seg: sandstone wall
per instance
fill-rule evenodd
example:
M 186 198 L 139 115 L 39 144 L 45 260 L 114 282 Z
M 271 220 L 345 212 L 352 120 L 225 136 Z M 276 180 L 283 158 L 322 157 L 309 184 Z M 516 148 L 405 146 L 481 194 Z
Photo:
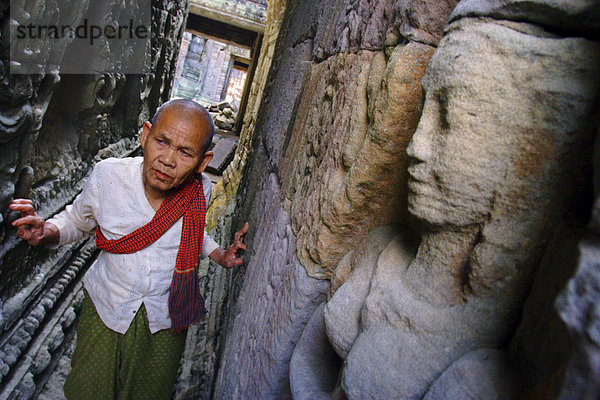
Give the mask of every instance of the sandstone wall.
M 118 73 L 102 73 L 95 75 L 61 75 L 58 67 L 52 72 L 33 75 L 9 75 L 8 70 L 8 37 L 3 33 L 3 52 L 0 76 L 0 292 L 1 305 L 0 324 L 0 397 L 26 399 L 38 396 L 55 399 L 61 397 L 60 389 L 66 364 L 60 360 L 64 351 L 68 352 L 73 333 L 72 328 L 81 299 L 81 277 L 96 255 L 93 243 L 85 241 L 54 250 L 30 247 L 17 238 L 10 224 L 17 216 L 7 210 L 7 206 L 13 198 L 24 197 L 32 198 L 41 216 L 47 218 L 59 211 L 77 195 L 93 165 L 101 159 L 111 156 L 127 156 L 138 148 L 137 130 L 158 105 L 169 98 L 179 41 L 183 31 L 187 1 L 153 0 L 152 4 L 151 75 L 126 75 Z M 72 23 L 80 22 L 91 12 L 97 13 L 99 6 L 109 12 L 118 12 L 119 7 L 132 7 L 136 5 L 116 2 L 58 1 L 51 12 L 72 14 Z M 44 9 L 44 1 L 35 2 L 2 4 L 2 32 L 7 32 L 11 17 L 24 19 L 32 13 Z M 69 41 L 65 40 L 56 46 L 48 63 L 58 63 L 69 49 Z M 100 54 L 94 62 L 101 70 L 106 63 Z
M 244 284 L 234 312 L 230 316 L 225 345 L 216 386 L 216 398 L 248 397 L 284 398 L 290 396 L 289 365 L 295 345 L 312 313 L 325 298 L 323 288 L 342 256 L 356 246 L 370 231 L 383 223 L 401 223 L 409 214 L 395 211 L 406 207 L 406 186 L 408 159 L 404 152 L 417 123 L 421 93 L 420 82 L 444 23 L 425 29 L 418 23 L 409 6 L 380 2 L 376 4 L 334 4 L 323 2 L 288 2 L 269 77 L 253 132 L 254 138 L 242 185 L 238 192 L 234 226 L 247 219 L 252 223 L 248 241 L 250 249 Z M 305 272 L 302 285 L 291 286 L 284 298 L 277 294 L 278 281 L 291 274 L 290 265 L 302 265 Z M 445 20 L 454 6 L 437 3 L 434 8 L 439 15 L 428 18 Z M 284 228 L 292 234 L 284 244 L 277 246 L 273 235 Z M 276 219 L 260 205 L 265 201 L 285 217 Z M 381 175 L 380 185 L 376 185 L 369 171 Z M 293 305 L 301 301 L 309 308 L 301 312 Z M 269 330 L 262 323 L 252 327 L 251 321 L 269 321 Z M 268 307 L 257 307 L 262 299 L 270 299 Z M 271 334 L 276 336 L 277 346 L 264 337 Z M 400 35 L 400 29 L 410 33 L 410 41 Z M 274 181 L 265 190 L 265 181 Z M 275 259 L 272 252 L 280 253 Z
M 599 60 L 598 27 L 592 2 L 513 1 L 384 1 L 287 2 L 270 73 L 254 127 L 249 157 L 229 171 L 234 177 L 244 170 L 244 177 L 227 209 L 238 209 L 228 220 L 234 228 L 249 220 L 247 266 L 234 275 L 234 311 L 229 315 L 215 392 L 216 398 L 416 398 L 441 399 L 474 394 L 480 398 L 508 398 L 547 390 L 556 397 L 562 382 L 568 336 L 557 316 L 548 317 L 548 337 L 536 344 L 533 326 L 560 289 L 573 269 L 572 254 L 592 205 L 592 149 L 598 126 Z M 554 291 L 544 291 L 544 276 L 553 276 Z M 522 309 L 537 272 L 537 280 L 525 311 Z M 541 387 L 550 377 L 558 381 L 557 388 Z M 531 376 L 531 380 L 520 382 L 518 376 Z M 322 285 L 330 285 L 326 300 Z

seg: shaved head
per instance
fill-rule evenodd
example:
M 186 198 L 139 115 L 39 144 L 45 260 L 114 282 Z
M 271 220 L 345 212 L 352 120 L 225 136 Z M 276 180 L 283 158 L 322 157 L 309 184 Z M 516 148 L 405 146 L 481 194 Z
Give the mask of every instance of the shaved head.
M 203 106 L 192 100 L 188 99 L 175 99 L 166 102 L 159 107 L 152 118 L 151 123 L 153 126 L 159 122 L 162 117 L 168 113 L 179 119 L 185 119 L 189 121 L 193 121 L 193 124 L 198 126 L 199 129 L 205 133 L 203 141 L 203 151 L 205 152 L 209 149 L 214 133 L 214 125 L 213 120 L 209 112 Z

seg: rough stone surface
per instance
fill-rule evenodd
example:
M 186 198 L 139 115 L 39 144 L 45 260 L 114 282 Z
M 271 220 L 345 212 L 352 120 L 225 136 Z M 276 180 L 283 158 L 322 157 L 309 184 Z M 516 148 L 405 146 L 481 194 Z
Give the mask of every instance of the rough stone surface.
M 37 398 L 37 400 L 66 400 L 63 390 L 63 386 L 70 367 L 70 360 L 75 347 L 75 337 L 70 342 L 65 345 L 65 351 L 59 360 L 57 366 L 53 371 Z
M 362 307 L 369 292 L 371 279 L 380 254 L 397 234 L 395 227 L 384 227 L 376 230 L 365 239 L 362 246 L 346 255 L 339 264 L 347 264 L 351 272 L 344 284 L 340 287 L 326 304 L 324 315 L 328 338 L 339 356 L 345 359 L 359 333 Z M 342 267 L 338 264 L 336 271 Z
M 270 169 L 278 170 L 284 152 L 284 148 L 291 122 L 294 118 L 297 111 L 297 98 L 301 92 L 305 74 L 310 65 L 310 52 L 312 45 L 308 40 L 293 47 L 285 48 L 279 56 L 279 65 L 275 68 L 269 84 L 271 90 L 264 96 L 260 111 L 262 117 L 256 122 L 255 133 L 264 133 L 256 139 L 261 141 L 268 155 L 267 160 Z
M 232 272 L 223 268 L 212 261 L 206 259 L 201 261 L 199 272 L 201 277 L 200 282 L 201 291 L 207 307 L 207 316 L 206 320 L 189 328 L 186 344 L 176 386 L 174 400 L 189 400 L 210 399 L 214 389 L 213 385 L 216 376 L 218 361 L 218 355 L 221 351 L 222 335 L 228 309 L 227 305 Z M 214 231 L 210 234 L 216 241 L 224 237 L 230 237 L 229 232 Z
M 383 52 L 360 52 L 356 54 L 338 55 L 312 67 L 303 92 L 287 152 L 287 157 L 282 164 L 282 181 L 292 217 L 294 229 L 298 236 L 298 255 L 311 276 L 328 278 L 343 255 L 353 248 L 371 230 L 384 223 L 392 224 L 406 222 L 406 188 L 408 160 L 405 150 L 418 121 L 421 92 L 420 81 L 433 50 L 430 46 L 416 43 L 395 47 L 387 61 Z
M 319 62 L 337 54 L 364 50 L 378 51 L 388 47 L 393 47 L 406 40 L 418 42 L 436 46 L 441 37 L 443 28 L 453 8 L 459 2 L 455 0 L 408 0 L 392 1 L 386 0 L 362 1 L 318 2 L 305 2 L 297 13 L 308 22 L 307 16 L 314 16 L 308 29 L 304 28 L 304 34 L 297 36 L 314 35 L 314 45 L 313 58 Z
M 399 30 L 401 36 L 413 41 L 437 46 L 441 38 L 449 16 L 452 11 L 459 2 L 456 0 L 406 0 L 395 2 L 394 9 L 400 21 Z M 386 39 L 389 41 L 393 38 L 394 32 L 392 31 Z
M 325 303 L 322 303 L 315 311 L 305 328 L 294 350 L 290 365 L 290 380 L 292 397 L 296 400 L 326 400 L 330 399 L 335 388 L 341 361 L 331 346 L 326 335 L 323 314 Z
M 320 10 L 318 23 L 314 39 L 315 45 L 313 53 L 315 60 L 321 61 L 333 55 L 349 52 L 357 52 L 361 50 L 382 50 L 385 42 L 387 30 L 394 25 L 393 2 L 385 0 L 376 0 L 374 1 L 356 1 L 322 2 L 307 4 L 306 8 L 317 6 Z M 325 3 L 320 5 L 317 3 Z
M 490 349 L 477 349 L 466 354 L 452 364 L 432 385 L 422 400 L 469 399 L 504 400 L 519 399 L 521 394 L 518 374 L 508 354 L 502 350 Z
M 191 0 L 190 5 L 190 12 L 220 21 L 226 23 L 252 30 L 263 31 L 266 20 L 267 0 Z
M 225 341 L 223 357 L 216 383 L 215 399 L 240 398 L 290 398 L 289 367 L 294 348 L 313 312 L 324 299 L 328 286 L 327 282 L 308 277 L 305 270 L 295 259 L 295 239 L 291 230 L 289 217 L 278 202 L 279 186 L 276 176 L 271 172 L 264 180 L 254 200 L 254 215 L 262 222 L 249 221 L 255 232 L 250 233 L 248 243 L 251 251 L 242 289 L 230 316 L 231 324 Z
M 216 117 L 214 122 L 217 127 L 224 130 L 232 130 L 235 123 L 235 121 L 222 115 L 221 115 L 217 117 Z

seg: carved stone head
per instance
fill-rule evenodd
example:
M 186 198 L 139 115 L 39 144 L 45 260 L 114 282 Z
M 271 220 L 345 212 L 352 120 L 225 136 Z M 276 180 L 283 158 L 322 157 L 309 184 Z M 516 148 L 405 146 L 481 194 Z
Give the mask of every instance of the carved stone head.
M 521 284 L 538 261 L 545 241 L 561 218 L 584 209 L 589 190 L 591 146 L 597 122 L 586 116 L 593 115 L 598 86 L 597 65 L 600 48 L 592 42 L 582 39 L 552 37 L 532 26 L 520 24 L 518 29 L 500 24 L 461 20 L 450 25 L 446 36 L 433 56 L 423 83 L 426 94 L 421 120 L 407 151 L 412 160 L 409 170 L 409 211 L 424 224 L 426 232 L 469 232 L 468 248 L 455 251 L 462 264 L 440 272 L 461 276 L 463 293 L 486 293 L 496 288 L 502 291 L 508 286 Z M 425 248 L 420 249 L 417 258 L 427 255 L 429 262 L 450 264 L 454 252 L 447 246 L 428 244 L 429 236 L 424 234 Z M 462 241 L 454 238 L 451 244 L 460 247 Z M 443 249 L 441 257 L 434 255 Z

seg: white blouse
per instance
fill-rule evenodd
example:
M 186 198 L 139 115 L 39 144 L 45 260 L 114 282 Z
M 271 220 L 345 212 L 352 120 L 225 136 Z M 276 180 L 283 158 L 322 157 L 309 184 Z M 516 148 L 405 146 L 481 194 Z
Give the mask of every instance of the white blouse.
M 153 244 L 135 253 L 129 254 L 114 254 L 102 251 L 85 275 L 84 286 L 91 298 L 100 317 L 107 327 L 119 333 L 125 333 L 143 302 L 146 308 L 151 333 L 171 327 L 168 311 L 168 299 L 182 228 L 182 217 Z M 61 245 L 94 235 L 98 225 L 106 238 L 111 240 L 118 239 L 148 223 L 155 214 L 144 193 L 142 177 L 142 157 L 121 159 L 111 158 L 99 162 L 94 168 L 83 190 L 65 210 L 47 221 L 59 228 Z M 205 258 L 219 246 L 205 231 L 201 257 Z M 201 174 L 206 203 L 210 200 L 212 184 L 208 176 Z

